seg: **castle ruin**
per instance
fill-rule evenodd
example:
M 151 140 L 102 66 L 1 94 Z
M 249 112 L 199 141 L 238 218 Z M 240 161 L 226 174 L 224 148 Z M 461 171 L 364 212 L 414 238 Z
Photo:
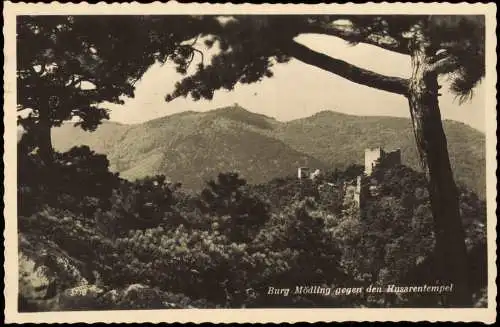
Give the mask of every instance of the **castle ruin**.
M 378 166 L 389 167 L 393 167 L 397 165 L 401 164 L 401 150 L 397 149 L 393 151 L 386 152 L 382 147 L 375 148 L 365 149 L 365 175 L 370 176 L 373 172 L 374 168 Z
M 394 167 L 401 164 L 401 149 L 396 149 L 392 151 L 386 151 L 381 147 L 365 149 L 364 168 L 364 173 L 349 181 L 346 181 L 337 186 L 341 191 L 344 205 L 348 205 L 353 202 L 355 206 L 359 208 L 362 201 L 361 190 L 363 185 L 373 173 L 377 167 L 382 167 L 387 168 Z M 310 168 L 306 167 L 298 167 L 298 179 L 304 179 L 309 178 L 314 180 L 318 176 L 320 175 L 320 171 L 316 170 L 312 174 Z M 378 194 L 378 188 L 375 184 L 369 187 L 370 194 L 374 195 Z M 325 188 L 323 184 L 317 187 L 322 190 Z M 327 183 L 328 184 L 335 186 L 335 184 Z
M 299 167 L 298 170 L 297 175 L 298 179 L 304 179 L 308 178 L 312 180 L 314 180 L 321 176 L 321 174 L 322 174 L 320 169 L 315 169 L 312 173 L 311 170 L 309 167 Z
M 356 181 L 351 182 L 350 186 L 346 187 L 346 191 L 344 201 L 352 200 L 359 207 L 362 200 L 361 197 L 361 189 L 367 177 L 371 176 L 376 167 L 386 167 L 384 168 L 394 167 L 401 164 L 401 149 L 396 149 L 392 151 L 386 151 L 381 147 L 373 148 L 365 149 L 365 159 L 364 176 L 357 176 Z M 378 188 L 372 184 L 369 189 L 371 194 L 373 195 L 378 193 Z
M 358 177 L 354 180 L 346 183 L 345 187 L 344 200 L 344 204 L 346 204 L 350 202 L 350 201 L 354 202 L 359 208 L 361 201 L 361 192 L 362 180 L 362 176 L 356 176 Z

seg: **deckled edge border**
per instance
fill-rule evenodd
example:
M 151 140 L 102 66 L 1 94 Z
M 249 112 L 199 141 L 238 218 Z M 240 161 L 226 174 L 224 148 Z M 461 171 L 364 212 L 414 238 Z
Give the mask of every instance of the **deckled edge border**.
M 6 18 L 6 14 L 12 14 L 13 8 L 20 6 L 31 6 L 38 9 L 42 5 L 48 7 L 52 5 L 59 7 L 64 6 L 71 9 L 90 6 L 96 9 L 105 8 L 109 8 L 137 6 L 141 8 L 151 7 L 156 5 L 169 6 L 171 7 L 179 5 L 192 8 L 193 3 L 181 3 L 173 1 L 165 3 L 158 1 L 146 4 L 142 4 L 136 1 L 124 3 L 108 2 L 103 1 L 90 5 L 85 2 L 76 2 L 63 3 L 55 1 L 55 2 L 41 2 L 36 3 L 26 2 L 8 2 L 4 3 L 4 26 L 3 30 L 4 44 L 4 64 L 3 68 L 4 78 L 4 154 L 3 158 L 4 166 L 4 220 L 5 224 L 4 235 L 4 261 L 11 257 L 8 252 L 8 237 L 7 232 L 13 228 L 9 224 L 16 225 L 11 220 L 8 225 L 6 217 L 10 215 L 6 209 L 10 209 L 11 213 L 16 211 L 15 201 L 7 202 L 7 197 L 9 193 L 17 194 L 11 191 L 16 186 L 16 158 L 8 149 L 15 145 L 12 133 L 9 134 L 9 118 L 15 114 L 6 113 L 5 108 L 5 104 L 9 98 L 8 93 L 8 83 L 13 81 L 8 79 L 8 74 L 12 73 L 9 68 L 5 50 L 8 48 L 7 43 L 8 40 Z M 491 253 L 494 252 L 496 264 L 497 257 L 496 240 L 497 240 L 496 229 L 497 221 L 493 222 L 488 222 L 487 236 L 488 248 L 488 271 L 489 275 L 488 306 L 488 311 L 494 310 L 493 317 L 489 311 L 489 315 L 486 319 L 461 320 L 453 319 L 429 319 L 421 317 L 426 320 L 410 320 L 404 319 L 400 320 L 394 319 L 389 320 L 379 319 L 349 319 L 337 320 L 342 322 L 365 321 L 394 321 L 405 322 L 418 321 L 422 322 L 467 321 L 481 321 L 487 323 L 493 323 L 496 319 L 496 306 L 497 302 L 496 281 L 497 276 L 496 265 L 491 270 L 492 262 Z M 283 323 L 298 322 L 326 322 L 327 320 L 318 319 L 312 320 L 305 320 L 300 318 L 295 320 L 287 319 L 285 321 L 273 319 L 268 320 L 251 318 L 259 311 L 263 313 L 277 310 L 286 315 L 293 311 L 309 312 L 313 309 L 247 309 L 239 310 L 225 309 L 224 312 L 241 312 L 240 316 L 248 319 L 211 319 L 207 320 L 188 319 L 178 319 L 171 321 L 172 323 L 191 322 L 197 320 L 196 323 L 208 322 L 220 322 L 224 323 L 233 322 L 279 322 Z M 50 315 L 63 318 L 62 320 L 58 319 L 48 319 L 44 320 L 45 313 L 28 314 L 24 314 L 17 313 L 17 299 L 16 302 L 14 316 L 8 316 L 13 312 L 9 312 L 7 302 L 5 308 L 6 323 L 32 322 L 37 323 L 62 322 L 85 322 L 89 323 L 98 322 L 104 322 L 108 323 L 119 322 L 108 319 L 88 319 L 84 320 L 70 319 L 65 319 L 77 313 L 75 312 L 46 313 Z M 496 163 L 495 178 L 498 171 L 498 156 L 496 151 L 498 150 L 498 143 L 496 137 L 497 126 L 493 127 L 488 125 L 494 124 L 489 116 L 491 115 L 487 110 L 486 115 L 487 131 L 486 129 L 487 149 L 487 180 L 492 177 L 493 167 Z M 213 8 L 223 8 L 232 10 L 250 6 L 251 10 L 261 6 L 272 6 L 275 11 L 289 5 L 285 3 L 273 4 L 266 3 L 257 5 L 246 3 L 241 4 L 227 3 L 223 4 L 217 3 L 209 5 Z M 440 5 L 442 10 L 447 5 L 455 6 L 459 5 L 478 6 L 482 6 L 495 12 L 494 19 L 490 13 L 484 12 L 487 19 L 493 19 L 495 34 L 498 28 L 496 21 L 496 13 L 497 9 L 495 4 L 491 2 L 485 3 L 476 3 L 472 4 L 467 2 L 455 3 L 437 3 L 435 2 L 431 5 Z M 497 197 L 496 193 L 497 187 L 497 182 L 494 183 L 488 182 L 487 187 L 487 209 L 489 218 L 493 210 L 495 218 L 499 212 L 497 206 Z M 128 310 L 126 311 L 78 312 L 83 316 L 87 316 L 95 314 L 99 316 L 104 317 L 117 313 L 134 313 L 139 317 L 151 314 L 155 311 L 160 311 L 164 313 L 172 313 L 172 310 L 150 310 L 146 311 L 136 310 Z M 428 6 L 431 4 L 422 2 L 414 3 L 371 2 L 359 3 L 348 2 L 340 6 L 356 6 L 356 11 L 367 5 L 397 6 L 406 5 L 416 6 L 424 4 Z M 487 64 L 493 65 L 492 60 L 495 60 L 495 68 L 497 68 L 496 57 L 497 52 L 496 35 L 491 33 L 491 27 L 487 37 L 487 42 L 494 42 L 495 46 L 490 50 L 491 46 L 487 46 Z M 491 84 L 487 90 L 486 107 L 492 107 L 492 98 L 496 101 L 494 108 L 497 108 L 498 94 L 494 99 L 489 92 L 496 92 L 497 77 L 495 69 L 494 81 L 487 81 Z M 9 271 L 6 270 L 6 262 L 4 262 L 4 269 L 5 273 L 4 282 L 4 299 L 7 300 L 12 285 L 8 285 L 7 275 L 12 275 L 12 270 L 18 271 L 16 267 L 9 267 Z M 183 311 L 188 315 L 194 313 L 212 315 L 221 309 L 210 310 L 196 309 Z M 346 310 L 350 311 L 354 310 L 352 318 L 360 315 L 359 309 L 319 309 L 333 312 L 341 310 Z M 153 322 L 153 321 L 145 319 L 139 319 L 135 320 L 127 320 L 122 322 L 136 323 L 139 322 Z M 414 309 L 419 311 L 426 310 L 434 311 L 438 310 L 463 310 L 461 309 Z M 312 5 L 318 7 L 328 6 L 331 8 L 332 4 L 321 3 Z M 360 309 L 366 311 L 380 311 L 386 309 Z M 298 6 L 313 6 L 307 4 L 292 4 L 297 8 Z M 493 156 L 491 153 L 493 146 L 492 142 L 495 142 L 495 152 Z M 391 308 L 392 314 L 403 309 Z M 206 5 L 209 3 L 203 2 L 196 2 L 197 5 Z M 155 319 L 155 323 L 168 321 Z M 484 310 L 482 309 L 463 309 L 466 310 Z M 492 237 L 491 233 L 495 233 L 495 238 Z M 495 273 L 495 278 L 489 274 Z M 14 30 L 15 28 L 15 17 L 14 19 Z M 333 4 L 334 7 L 340 4 Z M 15 183 L 5 183 L 10 181 Z M 379 318 L 381 314 L 376 314 Z M 15 86 L 15 77 L 13 85 Z M 14 243 L 17 247 L 17 241 Z M 14 255 L 17 260 L 17 254 Z M 17 235 L 13 239 L 17 239 Z M 495 121 L 498 123 L 495 116 Z

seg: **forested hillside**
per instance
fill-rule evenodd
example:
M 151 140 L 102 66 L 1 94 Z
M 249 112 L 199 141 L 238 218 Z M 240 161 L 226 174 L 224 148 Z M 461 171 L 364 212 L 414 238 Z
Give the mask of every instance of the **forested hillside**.
M 88 145 L 96 152 L 106 154 L 109 158 L 112 170 L 120 173 L 122 177 L 132 180 L 150 175 L 163 174 L 173 181 L 181 182 L 187 188 L 198 190 L 203 186 L 203 180 L 215 178 L 220 171 L 237 171 L 251 183 L 262 183 L 276 177 L 283 177 L 295 174 L 297 167 L 304 166 L 323 169 L 344 169 L 352 164 L 363 164 L 365 148 L 381 146 L 387 149 L 401 148 L 403 163 L 419 171 L 415 142 L 409 119 L 386 117 L 363 117 L 342 114 L 330 111 L 321 112 L 310 117 L 284 123 L 262 115 L 252 113 L 238 106 L 233 106 L 202 113 L 190 111 L 160 118 L 138 125 L 123 125 L 109 122 L 103 124 L 93 133 L 84 132 L 68 124 L 53 130 L 53 138 L 56 149 L 64 151 L 76 145 Z M 485 138 L 482 133 L 461 123 L 445 120 L 444 125 L 448 141 L 450 157 L 458 182 L 466 185 L 483 198 L 485 194 Z
M 154 176 L 132 182 L 120 178 L 109 171 L 107 159 L 82 146 L 65 153 L 58 153 L 53 168 L 41 166 L 35 155 L 19 155 L 19 179 L 20 311 L 148 308 L 277 307 L 428 306 L 445 305 L 438 296 L 431 294 L 352 294 L 348 296 L 328 296 L 301 294 L 286 296 L 269 296 L 268 287 L 285 288 L 300 285 L 315 285 L 332 288 L 375 285 L 424 283 L 433 284 L 433 227 L 425 181 L 422 175 L 405 166 L 376 171 L 371 182 L 377 184 L 378 194 L 365 194 L 361 207 L 334 195 L 341 191 L 336 187 L 325 189 L 320 185 L 340 185 L 357 174 L 360 167 L 352 166 L 345 170 L 334 170 L 317 181 L 307 180 L 299 181 L 292 176 L 253 186 L 236 173 L 222 173 L 212 180 L 207 180 L 201 192 L 187 193 L 177 184 L 168 183 L 164 176 Z M 477 306 L 484 306 L 486 281 L 485 204 L 472 192 L 461 188 L 461 211 L 467 234 L 471 280 Z

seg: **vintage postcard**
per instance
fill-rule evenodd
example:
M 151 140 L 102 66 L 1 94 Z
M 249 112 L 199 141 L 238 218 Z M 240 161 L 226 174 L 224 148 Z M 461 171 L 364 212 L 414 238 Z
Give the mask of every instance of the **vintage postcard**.
M 496 4 L 378 4 L 262 5 L 153 3 L 107 4 L 5 3 L 4 48 L 5 279 L 6 321 L 11 323 L 94 322 L 210 322 L 473 321 L 492 323 L 496 320 L 496 47 Z

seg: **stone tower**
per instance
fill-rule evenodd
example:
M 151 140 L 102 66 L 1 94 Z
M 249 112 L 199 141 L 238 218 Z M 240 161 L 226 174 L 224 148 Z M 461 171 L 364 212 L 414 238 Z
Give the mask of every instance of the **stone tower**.
M 365 174 L 369 176 L 370 175 L 372 174 L 373 170 L 379 162 L 383 155 L 383 151 L 381 147 L 379 147 L 375 148 L 365 149 Z
M 392 167 L 401 164 L 401 150 L 397 149 L 393 151 L 386 152 L 380 147 L 369 149 L 365 149 L 365 175 L 370 176 L 373 172 L 374 168 L 379 165 L 383 165 L 386 167 Z

